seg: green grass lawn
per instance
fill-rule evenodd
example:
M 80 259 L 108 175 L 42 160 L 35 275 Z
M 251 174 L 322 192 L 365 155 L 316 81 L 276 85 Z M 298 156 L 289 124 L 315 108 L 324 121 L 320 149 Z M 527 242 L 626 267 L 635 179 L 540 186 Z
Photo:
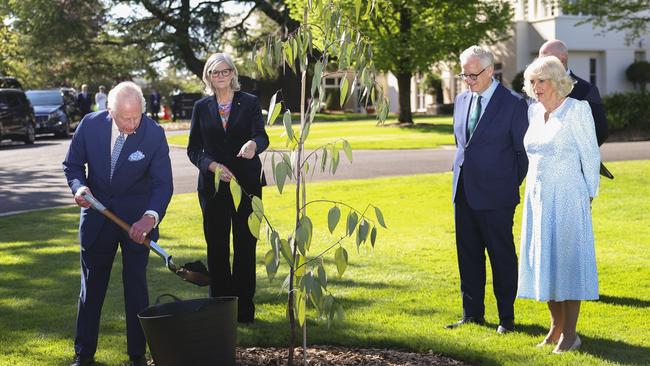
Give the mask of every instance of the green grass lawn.
M 434 148 L 443 145 L 454 145 L 452 119 L 449 115 L 444 117 L 415 117 L 415 126 L 401 127 L 388 123 L 378 126 L 373 118 L 358 119 L 333 123 L 327 122 L 315 122 L 311 128 L 306 146 L 309 150 L 342 138 L 348 139 L 354 149 L 409 149 Z M 271 127 L 267 127 L 272 149 L 284 149 L 286 138 L 281 135 L 286 132 L 281 122 Z M 168 143 L 187 147 L 188 133 L 168 136 Z M 298 130 L 300 125 L 294 125 L 294 129 Z
M 432 351 L 481 365 L 650 365 L 650 229 L 649 222 L 650 200 L 650 161 L 608 163 L 617 178 L 613 181 L 603 180 L 599 195 L 593 206 L 601 301 L 584 303 L 578 327 L 583 343 L 581 351 L 560 356 L 551 354 L 551 348 L 535 348 L 545 334 L 549 320 L 546 304 L 528 300 L 516 300 L 517 333 L 498 336 L 495 331 L 498 319 L 490 279 L 486 291 L 486 326 L 472 325 L 448 331 L 443 326 L 459 319 L 461 311 L 450 192 L 450 173 L 312 184 L 308 193 L 310 199 L 326 197 L 345 201 L 362 207 L 371 202 L 382 208 L 390 230 L 381 230 L 375 250 L 363 245 L 359 255 L 351 242 L 346 244 L 350 254 L 350 264 L 342 280 L 334 277 L 333 253 L 327 257 L 326 265 L 330 276 L 330 289 L 345 306 L 346 317 L 343 323 L 328 329 L 323 321 L 311 319 L 308 323 L 309 344 L 333 344 L 354 347 L 383 347 L 425 352 Z M 62 208 L 0 218 L 0 365 L 66 365 L 71 358 L 77 295 L 79 290 L 79 257 L 77 239 L 78 209 Z M 284 310 L 286 294 L 280 293 L 281 280 L 287 272 L 283 266 L 272 284 L 267 279 L 262 260 L 269 245 L 264 241 L 258 244 L 257 322 L 254 327 L 239 329 L 238 340 L 241 346 L 286 346 L 288 337 L 288 328 Z M 198 259 L 206 260 L 198 203 L 195 194 L 175 195 L 162 228 L 163 237 L 158 242 L 175 257 L 177 263 Z M 117 365 L 127 360 L 121 282 L 121 264 L 117 258 L 104 308 L 97 360 L 103 365 Z M 152 254 L 149 267 L 150 296 L 152 301 L 161 293 L 171 293 L 186 299 L 206 296 L 207 290 L 182 282 L 165 269 L 160 259 Z M 278 227 L 288 228 L 291 219 L 291 192 L 279 197 L 276 187 L 268 187 L 264 199 L 267 213 Z M 324 220 L 329 206 L 314 206 L 309 209 L 315 228 L 313 245 L 323 245 L 329 238 Z M 515 238 L 518 243 L 521 213 L 518 209 L 514 226 Z

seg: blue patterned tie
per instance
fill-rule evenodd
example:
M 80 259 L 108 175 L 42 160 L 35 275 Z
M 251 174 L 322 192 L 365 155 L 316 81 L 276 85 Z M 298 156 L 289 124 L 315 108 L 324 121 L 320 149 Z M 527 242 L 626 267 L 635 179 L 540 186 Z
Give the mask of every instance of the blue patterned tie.
M 120 133 L 117 138 L 115 142 L 111 156 L 111 164 L 110 177 L 112 180 L 113 173 L 117 162 L 125 141 L 125 136 L 121 133 Z
M 481 105 L 481 100 L 482 98 L 479 94 L 476 99 L 476 104 L 470 116 L 468 123 L 468 138 L 471 137 L 474 132 L 480 118 L 481 110 L 482 106 Z

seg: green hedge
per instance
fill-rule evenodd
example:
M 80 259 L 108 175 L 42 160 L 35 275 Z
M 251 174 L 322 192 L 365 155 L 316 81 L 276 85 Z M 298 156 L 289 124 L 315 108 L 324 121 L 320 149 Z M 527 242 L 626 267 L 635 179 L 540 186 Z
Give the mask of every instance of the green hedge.
M 650 104 L 650 93 L 639 93 L 632 92 L 628 93 L 614 93 L 603 98 L 603 102 L 605 107 L 607 117 L 608 125 L 610 131 L 617 131 L 625 129 L 629 127 L 645 129 L 650 129 L 650 114 L 648 111 Z

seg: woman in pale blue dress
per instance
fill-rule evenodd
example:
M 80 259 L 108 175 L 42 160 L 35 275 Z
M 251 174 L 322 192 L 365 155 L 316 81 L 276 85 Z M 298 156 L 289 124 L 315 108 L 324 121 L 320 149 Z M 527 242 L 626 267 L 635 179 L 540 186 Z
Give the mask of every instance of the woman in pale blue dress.
M 525 70 L 525 92 L 539 102 L 531 105 L 528 112 L 530 125 L 524 139 L 524 143 L 529 161 L 523 210 L 518 291 L 518 297 L 547 302 L 551 317 L 551 325 L 548 334 L 538 346 L 556 344 L 554 354 L 580 348 L 581 341 L 576 332 L 576 327 L 581 300 L 598 300 L 598 285 L 591 214 L 591 201 L 597 194 L 599 183 L 599 171 L 600 157 L 592 114 L 588 103 L 567 97 L 575 82 L 567 74 L 561 62 L 553 56 L 538 58 Z

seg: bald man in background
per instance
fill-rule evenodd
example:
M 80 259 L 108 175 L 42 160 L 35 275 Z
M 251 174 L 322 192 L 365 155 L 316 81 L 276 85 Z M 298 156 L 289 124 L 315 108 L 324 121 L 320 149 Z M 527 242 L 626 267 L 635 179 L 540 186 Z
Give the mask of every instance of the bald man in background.
M 608 126 L 604 106 L 597 87 L 577 76 L 568 68 L 568 49 L 565 43 L 560 40 L 549 40 L 542 45 L 539 50 L 539 57 L 548 56 L 555 56 L 561 61 L 568 73 L 576 82 L 571 92 L 568 96 L 578 100 L 584 100 L 588 102 L 590 106 L 595 125 L 595 129 L 599 146 L 603 144 L 608 136 Z M 601 162 L 600 173 L 607 178 L 613 179 L 613 175 L 608 171 Z

